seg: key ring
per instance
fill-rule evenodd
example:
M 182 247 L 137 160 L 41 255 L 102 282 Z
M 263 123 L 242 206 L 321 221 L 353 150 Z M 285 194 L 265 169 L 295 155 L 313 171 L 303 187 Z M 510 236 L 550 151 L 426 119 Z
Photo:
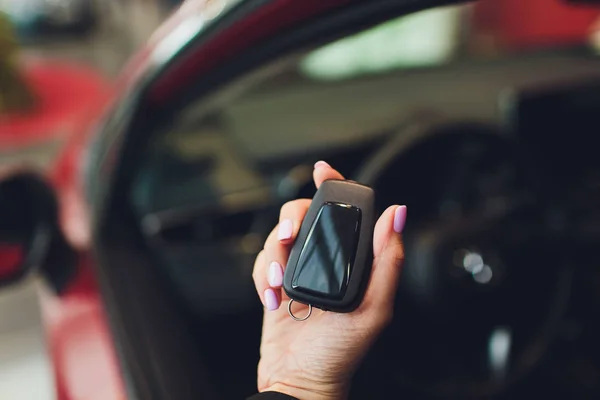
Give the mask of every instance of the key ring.
M 304 321 L 308 319 L 311 316 L 312 312 L 312 305 L 309 304 L 308 307 L 309 307 L 308 312 L 303 318 L 299 318 L 294 315 L 291 308 L 292 304 L 295 301 L 291 299 L 290 299 L 288 303 L 288 313 L 294 321 Z

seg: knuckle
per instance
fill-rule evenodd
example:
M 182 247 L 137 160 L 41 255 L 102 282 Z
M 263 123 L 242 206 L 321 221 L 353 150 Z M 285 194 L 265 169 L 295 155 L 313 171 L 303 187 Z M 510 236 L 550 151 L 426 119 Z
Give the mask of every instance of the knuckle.
M 284 203 L 280 210 L 280 216 L 283 217 L 291 214 L 297 203 L 297 200 L 294 200 Z
M 405 256 L 404 252 L 404 248 L 401 242 L 398 242 L 389 249 L 390 251 L 390 259 L 394 264 L 396 266 L 401 266 L 404 260 Z
M 273 237 L 271 237 L 265 242 L 264 246 L 264 250 L 265 254 L 272 254 L 276 249 L 277 244 L 278 246 L 278 241 L 274 235 Z
M 402 266 L 402 265 L 404 261 L 404 254 L 402 253 L 398 253 L 400 254 L 396 254 L 393 258 L 394 265 L 398 267 Z
M 257 275 L 263 260 L 264 260 L 265 249 L 264 251 L 264 249 L 260 251 L 255 260 L 254 269 L 253 267 L 252 275 L 253 279 L 257 280 L 256 279 Z

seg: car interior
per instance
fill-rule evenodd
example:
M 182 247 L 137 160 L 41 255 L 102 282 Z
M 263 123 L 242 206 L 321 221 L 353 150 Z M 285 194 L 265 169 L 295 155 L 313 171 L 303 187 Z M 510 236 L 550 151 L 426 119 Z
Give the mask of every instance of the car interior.
M 476 44 L 476 32 L 465 32 L 458 21 L 470 6 L 452 5 L 395 17 L 324 43 L 297 48 L 252 69 L 210 93 L 188 101 L 177 115 L 146 136 L 119 211 L 112 214 L 113 222 L 98 239 L 120 259 L 121 283 L 111 282 L 112 291 L 138 311 L 161 316 L 154 322 L 139 323 L 135 335 L 121 333 L 120 354 L 130 378 L 148 392 L 214 390 L 218 398 L 241 398 L 255 391 L 262 309 L 251 278 L 254 259 L 277 220 L 280 206 L 291 199 L 313 197 L 312 164 L 322 158 L 348 177 L 375 188 L 380 212 L 389 204 L 407 204 L 410 216 L 404 236 L 406 255 L 394 319 L 365 361 L 354 381 L 351 398 L 385 398 L 390 392 L 406 398 L 525 398 L 532 395 L 594 399 L 600 392 L 600 359 L 597 282 L 598 208 L 600 163 L 593 137 L 598 129 L 600 110 L 600 59 L 589 46 L 565 44 L 485 53 Z M 160 390 L 144 370 L 176 376 Z M 133 338 L 146 350 L 138 366 L 132 363 Z M 198 371 L 196 383 L 182 378 L 184 371 Z M 111 314 L 113 330 L 127 317 Z M 122 250 L 132 241 L 133 254 Z M 384 51 L 399 42 L 392 53 Z

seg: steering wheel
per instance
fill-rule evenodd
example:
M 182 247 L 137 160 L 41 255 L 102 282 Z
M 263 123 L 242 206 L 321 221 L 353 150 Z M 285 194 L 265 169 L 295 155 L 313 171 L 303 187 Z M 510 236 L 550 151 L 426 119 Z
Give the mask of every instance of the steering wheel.
M 380 387 L 383 392 L 399 382 L 414 391 L 415 395 L 447 398 L 491 395 L 509 388 L 529 375 L 547 351 L 567 303 L 571 281 L 570 267 L 562 258 L 557 236 L 553 235 L 540 197 L 536 189 L 536 177 L 530 172 L 513 139 L 493 128 L 475 123 L 451 122 L 428 118 L 406 126 L 365 163 L 356 180 L 373 186 L 377 190 L 380 209 L 388 204 L 407 204 L 410 216 L 404 235 L 406 257 L 397 301 L 396 318 L 371 354 L 358 379 L 371 379 L 371 387 Z M 377 376 L 368 372 L 377 364 Z
M 354 178 L 377 189 L 379 210 L 390 204 L 407 204 L 410 216 L 405 231 L 406 259 L 396 308 L 398 316 L 369 355 L 356 379 L 361 382 L 357 386 L 368 387 L 375 398 L 397 391 L 400 384 L 417 398 L 480 397 L 504 391 L 532 374 L 550 345 L 566 304 L 571 284 L 571 266 L 562 260 L 559 239 L 550 230 L 543 199 L 537 188 L 537 178 L 526 164 L 517 144 L 510 137 L 487 125 L 439 120 L 429 117 L 408 124 L 370 155 Z M 217 303 L 221 310 L 226 303 L 234 311 L 254 297 L 246 265 L 251 265 L 254 254 L 247 238 L 261 238 L 273 227 L 281 197 L 293 198 L 309 186 L 312 191 L 311 169 L 298 168 L 288 173 L 277 189 L 287 188 L 284 195 L 273 199 L 273 204 L 266 207 L 262 199 L 259 210 L 250 202 L 242 212 L 220 215 L 217 219 L 197 218 L 208 213 L 204 207 L 178 208 L 147 214 L 142 218 L 142 230 L 155 248 L 170 248 L 164 255 L 176 258 L 169 271 L 182 292 L 199 313 Z M 196 268 L 200 256 L 222 261 L 209 270 Z M 217 240 L 232 237 L 230 231 L 220 231 L 227 227 L 238 227 L 241 240 Z M 215 228 L 201 241 L 205 224 Z M 178 243 L 188 240 L 196 246 L 192 250 Z M 180 261 L 184 258 L 192 260 L 192 266 Z M 205 275 L 192 276 L 189 271 Z M 241 266 L 234 269 L 222 265 Z M 223 291 L 224 284 L 232 289 Z M 228 293 L 238 293 L 234 299 Z

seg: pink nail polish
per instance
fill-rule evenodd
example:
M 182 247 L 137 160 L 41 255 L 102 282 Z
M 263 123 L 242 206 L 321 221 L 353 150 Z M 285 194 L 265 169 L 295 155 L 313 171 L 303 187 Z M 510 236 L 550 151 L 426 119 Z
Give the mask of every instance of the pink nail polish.
M 329 164 L 327 162 L 323 161 L 319 161 L 315 163 L 314 168 L 323 168 L 328 167 L 326 168 L 331 168 Z
M 395 212 L 393 226 L 394 231 L 401 234 L 405 226 L 407 214 L 407 207 L 405 206 L 399 206 L 396 210 Z
M 292 221 L 288 219 L 289 220 L 284 220 L 280 223 L 278 233 L 278 240 L 287 240 L 291 238 L 293 233 L 293 225 Z
M 269 284 L 271 287 L 278 288 L 282 286 L 283 282 L 283 273 L 282 266 L 277 262 L 273 262 L 270 264 L 268 278 Z
M 279 307 L 279 302 L 275 293 L 273 289 L 268 289 L 264 291 L 264 296 L 267 310 L 272 311 L 277 310 Z

